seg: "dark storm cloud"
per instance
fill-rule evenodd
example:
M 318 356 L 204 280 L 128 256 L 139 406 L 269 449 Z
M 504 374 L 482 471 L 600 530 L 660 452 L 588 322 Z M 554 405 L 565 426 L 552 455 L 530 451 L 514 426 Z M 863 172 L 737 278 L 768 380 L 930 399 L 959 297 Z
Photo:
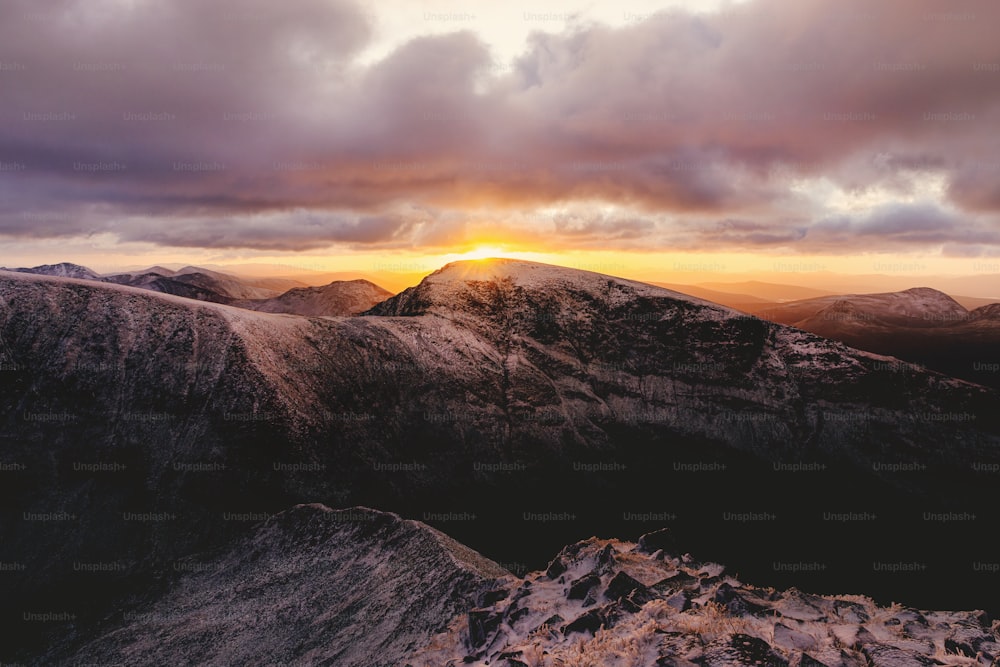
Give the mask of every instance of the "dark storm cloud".
M 562 34 L 535 33 L 511 71 L 492 76 L 490 51 L 473 33 L 416 38 L 370 66 L 354 62 L 373 34 L 369 16 L 346 0 L 175 2 L 35 2 L 8 0 L 0 11 L 0 234 L 43 237 L 103 232 L 167 245 L 291 249 L 346 243 L 450 242 L 475 231 L 455 221 L 459 212 L 484 207 L 526 212 L 537 206 L 604 200 L 631 207 L 635 216 L 558 222 L 552 242 L 587 243 L 598 237 L 675 245 L 824 248 L 876 236 L 896 245 L 992 243 L 989 224 L 971 219 L 1000 210 L 998 180 L 1000 76 L 999 3 L 989 1 L 885 0 L 875 4 L 858 0 L 756 0 L 714 15 L 660 14 L 624 28 L 590 26 Z M 912 195 L 915 172 L 944 174 L 949 200 L 970 215 L 968 220 L 919 212 L 840 219 L 788 190 L 793 179 L 823 176 L 850 189 L 873 186 Z M 683 215 L 693 220 L 742 220 L 753 227 L 680 224 Z M 400 217 L 394 211 L 405 204 L 437 211 L 433 216 Z

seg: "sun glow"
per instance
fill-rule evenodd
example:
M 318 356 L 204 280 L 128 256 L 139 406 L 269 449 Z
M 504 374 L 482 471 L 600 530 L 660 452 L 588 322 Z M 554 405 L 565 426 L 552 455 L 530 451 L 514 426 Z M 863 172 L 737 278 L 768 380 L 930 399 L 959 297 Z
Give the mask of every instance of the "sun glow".
M 487 245 L 479 245 L 463 253 L 453 254 L 453 261 L 468 260 L 476 260 L 476 261 L 494 258 L 513 258 L 518 253 L 512 253 L 505 251 L 501 246 Z

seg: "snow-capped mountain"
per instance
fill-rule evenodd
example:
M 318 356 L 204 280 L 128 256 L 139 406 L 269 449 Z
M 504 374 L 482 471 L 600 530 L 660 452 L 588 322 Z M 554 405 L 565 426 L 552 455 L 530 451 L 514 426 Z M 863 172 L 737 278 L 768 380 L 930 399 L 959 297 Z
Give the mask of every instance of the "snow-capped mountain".
M 895 356 L 957 377 L 1000 388 L 1000 319 L 996 316 L 1000 303 L 983 306 L 970 311 L 942 292 L 928 288 L 916 288 L 897 293 L 835 296 L 754 307 L 751 311 L 766 319 L 788 325 L 868 351 Z
M 320 505 L 301 505 L 267 519 L 258 528 L 222 551 L 176 560 L 163 590 L 109 615 L 90 636 L 66 636 L 31 663 L 41 665 L 79 664 L 324 665 L 343 667 L 445 667 L 455 666 L 550 667 L 581 664 L 605 667 L 676 666 L 730 667 L 744 665 L 852 667 L 911 665 L 992 665 L 1000 654 L 1000 625 L 981 612 L 924 612 L 899 605 L 880 606 L 865 596 L 820 596 L 796 590 L 777 590 L 746 585 L 720 564 L 699 562 L 686 553 L 667 529 L 645 535 L 636 542 L 592 538 L 564 547 L 545 569 L 517 576 L 424 524 L 364 508 L 334 511 Z
M 0 461 L 19 467 L 2 489 L 0 562 L 31 562 L 31 568 L 0 580 L 2 610 L 15 615 L 33 600 L 46 600 L 54 608 L 89 600 L 81 616 L 98 615 L 127 592 L 144 588 L 164 564 L 195 551 L 222 546 L 246 531 L 250 522 L 224 518 L 274 512 L 299 502 L 367 503 L 447 526 L 456 537 L 497 559 L 529 562 L 586 533 L 626 534 L 643 524 L 622 518 L 632 512 L 677 513 L 672 521 L 696 551 L 765 573 L 790 534 L 801 548 L 840 554 L 845 563 L 824 586 L 854 585 L 912 596 L 942 595 L 943 605 L 979 598 L 966 565 L 946 592 L 871 573 L 870 555 L 902 548 L 934 560 L 979 558 L 984 536 L 996 528 L 989 471 L 1000 464 L 1000 426 L 996 392 L 652 286 L 581 271 L 524 262 L 453 263 L 358 318 L 317 318 L 264 313 L 99 282 L 0 272 Z M 80 561 L 122 563 L 111 579 L 76 577 L 71 564 Z M 889 512 L 875 525 L 820 520 L 824 512 Z M 978 520 L 955 524 L 923 521 L 921 511 L 977 511 Z M 30 514 L 67 520 L 28 521 L 9 508 L 29 508 Z M 817 472 L 793 475 L 781 471 L 802 464 Z M 843 545 L 861 541 L 866 549 L 844 553 Z M 25 625 L 24 641 L 45 624 Z M 767 521 L 725 519 L 754 514 Z
M 847 317 L 839 318 L 834 316 L 850 307 L 850 313 L 857 315 L 856 322 L 876 326 L 929 327 L 947 326 L 967 320 L 969 311 L 947 294 L 931 288 L 914 288 L 903 291 L 889 293 L 828 296 L 756 307 L 753 312 L 774 321 L 803 328 L 818 326 L 821 322 L 854 321 Z
M 64 262 L 52 265 L 43 265 L 30 268 L 0 269 L 31 274 L 73 278 L 84 279 L 98 279 L 98 275 L 89 268 L 79 265 L 67 262 Z

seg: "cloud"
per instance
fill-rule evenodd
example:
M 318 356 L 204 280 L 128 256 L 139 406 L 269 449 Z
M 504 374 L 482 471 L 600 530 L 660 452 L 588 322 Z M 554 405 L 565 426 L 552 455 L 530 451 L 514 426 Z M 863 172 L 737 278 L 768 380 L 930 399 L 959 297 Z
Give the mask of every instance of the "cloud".
M 348 0 L 304 0 L 289 5 L 256 0 L 168 3 L 65 0 L 45 10 L 26 0 L 9 1 L 0 28 L 0 234 L 48 238 L 113 231 L 123 239 L 186 247 L 313 248 L 332 243 L 377 246 L 451 242 L 476 235 L 475 221 L 458 222 L 464 212 L 489 208 L 506 220 L 527 220 L 537 208 L 609 201 L 628 210 L 612 217 L 568 217 L 555 222 L 553 243 L 664 244 L 865 248 L 873 236 L 895 245 L 994 243 L 985 219 L 1000 210 L 998 121 L 1000 44 L 994 37 L 1000 5 L 987 1 L 885 0 L 874 5 L 856 0 L 754 0 L 714 14 L 660 13 L 619 28 L 588 23 L 559 34 L 535 32 L 510 71 L 495 71 L 492 55 L 479 35 L 463 31 L 414 39 L 372 65 L 357 60 L 374 33 L 370 17 Z M 938 212 L 883 209 L 844 219 L 795 193 L 794 183 L 823 176 L 848 189 L 876 186 L 912 195 L 914 170 L 942 175 L 946 184 Z

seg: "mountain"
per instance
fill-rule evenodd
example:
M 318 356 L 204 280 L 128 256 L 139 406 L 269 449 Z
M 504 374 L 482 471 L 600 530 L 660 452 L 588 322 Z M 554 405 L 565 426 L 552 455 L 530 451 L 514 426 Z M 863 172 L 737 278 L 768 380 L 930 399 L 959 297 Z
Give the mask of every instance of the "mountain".
M 872 352 L 890 355 L 958 377 L 1000 388 L 1000 323 L 995 316 L 1000 304 L 985 305 L 970 311 L 946 294 L 930 288 L 914 288 L 894 293 L 832 296 L 763 306 L 753 305 L 751 311 L 768 320 L 789 325 Z
M 451 619 L 490 599 L 490 590 L 514 578 L 494 563 L 426 525 L 364 508 L 335 511 L 320 505 L 301 505 L 266 519 L 257 529 L 220 552 L 175 561 L 168 589 L 152 601 L 123 610 L 76 642 L 65 638 L 60 646 L 37 659 L 37 664 L 220 665 L 333 664 L 343 667 L 399 667 L 417 646 L 427 646 Z
M 526 261 L 452 263 L 357 318 L 313 318 L 264 313 L 99 282 L 0 271 L 0 459 L 6 467 L 0 493 L 0 563 L 31 563 L 15 577 L 0 577 L 0 618 L 26 646 L 50 642 L 45 625 L 18 621 L 24 609 L 73 609 L 82 618 L 102 618 L 109 607 L 149 587 L 177 557 L 224 546 L 246 532 L 251 521 L 226 518 L 274 513 L 296 503 L 364 504 L 423 518 L 497 561 L 531 564 L 567 543 L 600 531 L 627 537 L 648 524 L 623 516 L 673 513 L 672 526 L 696 549 L 775 585 L 788 582 L 770 564 L 790 549 L 804 557 L 819 553 L 835 566 L 814 578 L 826 590 L 854 589 L 928 605 L 985 605 L 966 560 L 989 557 L 987 536 L 997 528 L 990 471 L 1000 468 L 997 392 L 650 285 Z M 948 588 L 933 585 L 933 571 L 900 580 L 871 571 L 872 557 L 891 559 L 902 551 L 939 565 L 963 561 Z M 75 562 L 120 564 L 111 577 L 82 577 L 72 569 Z M 926 521 L 921 512 L 976 514 L 967 522 Z M 874 522 L 825 520 L 826 511 L 837 517 L 866 512 L 882 517 Z
M 365 508 L 334 511 L 320 505 L 301 505 L 268 518 L 250 533 L 221 551 L 177 560 L 167 585 L 144 601 L 117 611 L 84 636 L 64 636 L 30 664 L 226 665 L 335 664 L 339 667 L 435 667 L 457 665 L 522 667 L 526 665 L 793 665 L 866 667 L 870 665 L 991 664 L 1000 653 L 1000 625 L 981 612 L 931 612 L 894 605 L 887 608 L 861 596 L 823 596 L 792 590 L 765 589 L 745 584 L 719 564 L 699 562 L 682 550 L 670 530 L 655 531 L 634 542 L 592 538 L 567 546 L 543 569 L 517 577 L 427 525 Z M 803 568 L 820 569 L 822 562 L 796 564 Z
M 831 308 L 837 309 L 850 308 L 852 312 L 863 315 L 858 322 L 868 322 L 876 326 L 933 327 L 961 322 L 967 319 L 968 311 L 950 296 L 933 288 L 914 288 L 903 291 L 891 293 L 851 295 L 835 295 L 756 307 L 754 312 L 773 321 L 796 326 L 806 322 L 816 326 L 823 321 L 834 322 L 839 319 L 835 317 L 823 317 L 823 312 Z
M 98 279 L 98 275 L 89 268 L 79 265 L 66 262 L 50 265 L 44 265 L 28 268 L 4 269 L 17 272 L 41 275 L 64 277 L 84 279 Z
M 708 282 L 700 283 L 694 286 L 719 292 L 751 295 L 756 299 L 761 299 L 771 302 L 779 302 L 825 296 L 831 294 L 829 291 L 810 287 L 750 280 L 739 282 Z
M 106 277 L 103 281 L 182 297 L 214 303 L 233 304 L 238 301 L 225 293 L 225 289 L 217 285 L 214 280 L 200 274 L 173 275 L 167 276 L 157 272 L 150 272 L 139 274 L 118 274 Z
M 239 304 L 261 312 L 297 314 L 307 316 L 339 316 L 354 315 L 368 310 L 377 304 L 392 296 L 392 293 L 366 280 L 354 280 L 350 281 L 337 281 L 321 287 L 306 287 L 294 288 L 277 297 L 248 304 Z
M 651 282 L 650 284 L 681 293 L 686 294 L 718 304 L 739 310 L 748 311 L 753 305 L 770 303 L 772 300 L 747 294 L 720 291 L 706 288 L 698 285 L 692 285 L 656 282 Z
M 174 276 L 179 279 L 212 290 L 232 299 L 267 299 L 277 296 L 290 289 L 304 287 L 303 283 L 295 280 L 282 278 L 237 276 L 222 272 L 192 266 L 188 266 L 177 271 Z
M 208 302 L 224 304 L 265 312 L 297 314 L 311 316 L 336 315 L 351 315 L 367 310 L 392 294 L 365 280 L 338 282 L 320 287 L 308 287 L 295 279 L 264 277 L 244 277 L 192 266 L 184 267 L 176 271 L 157 266 L 141 271 L 119 273 L 102 276 L 86 267 L 68 263 L 62 263 L 12 271 L 107 282 Z

